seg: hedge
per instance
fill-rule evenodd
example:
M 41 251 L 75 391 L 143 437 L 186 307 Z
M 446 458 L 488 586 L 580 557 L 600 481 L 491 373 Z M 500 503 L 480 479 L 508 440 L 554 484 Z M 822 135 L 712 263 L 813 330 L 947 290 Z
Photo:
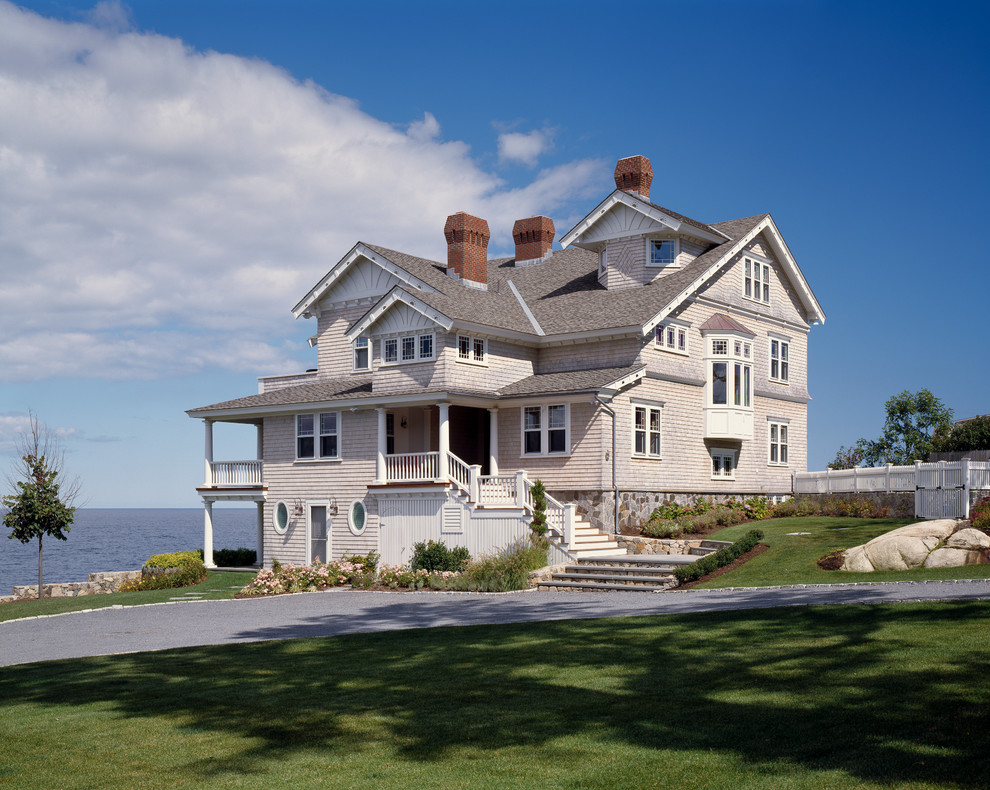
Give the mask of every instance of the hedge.
M 711 554 L 705 555 L 690 565 L 680 566 L 673 571 L 679 583 L 684 584 L 698 579 L 732 562 L 741 555 L 755 547 L 763 537 L 763 533 L 758 530 L 752 530 L 730 546 L 726 546 Z

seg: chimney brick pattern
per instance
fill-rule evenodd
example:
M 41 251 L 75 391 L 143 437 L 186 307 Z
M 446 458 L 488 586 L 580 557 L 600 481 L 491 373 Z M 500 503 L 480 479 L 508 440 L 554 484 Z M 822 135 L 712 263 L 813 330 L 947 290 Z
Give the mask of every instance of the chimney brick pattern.
M 544 216 L 535 216 L 529 218 L 517 220 L 514 224 L 512 234 L 515 244 L 515 260 L 517 265 L 521 262 L 544 259 L 551 252 L 555 233 L 555 227 L 552 219 Z
M 640 155 L 624 158 L 618 161 L 614 174 L 616 189 L 637 193 L 648 201 L 650 196 L 650 188 L 653 177 L 653 170 L 649 159 Z
M 459 212 L 448 217 L 444 227 L 444 233 L 448 246 L 447 272 L 472 283 L 487 286 L 487 248 L 490 238 L 490 231 L 487 221 L 463 212 Z

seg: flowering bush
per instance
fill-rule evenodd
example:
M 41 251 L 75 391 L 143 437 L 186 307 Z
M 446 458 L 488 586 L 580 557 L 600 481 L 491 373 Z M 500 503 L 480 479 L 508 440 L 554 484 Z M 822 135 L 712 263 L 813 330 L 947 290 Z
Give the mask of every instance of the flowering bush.
M 973 527 L 983 529 L 990 529 L 990 497 L 984 497 L 974 504 L 971 513 L 971 522 Z
M 253 580 L 240 591 L 244 595 L 268 595 L 321 590 L 348 583 L 356 576 L 365 572 L 365 565 L 344 560 L 325 563 L 318 561 L 309 566 L 284 565 L 275 560 L 270 570 L 261 570 Z

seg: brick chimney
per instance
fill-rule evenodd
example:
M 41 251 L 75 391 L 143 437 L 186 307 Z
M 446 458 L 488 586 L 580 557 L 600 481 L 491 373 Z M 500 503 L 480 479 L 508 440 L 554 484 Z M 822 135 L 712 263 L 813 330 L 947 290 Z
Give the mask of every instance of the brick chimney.
M 552 246 L 555 233 L 555 228 L 552 219 L 544 216 L 536 216 L 518 220 L 514 223 L 512 234 L 515 244 L 515 267 L 535 264 L 541 262 L 552 255 Z
M 616 188 L 629 192 L 636 193 L 645 199 L 649 201 L 651 184 L 653 177 L 653 173 L 650 160 L 638 154 L 637 156 L 623 158 L 618 161 L 614 174 Z
M 465 285 L 487 290 L 487 248 L 490 237 L 488 222 L 461 211 L 448 217 L 445 224 L 444 233 L 448 246 L 447 272 L 449 276 L 463 280 Z

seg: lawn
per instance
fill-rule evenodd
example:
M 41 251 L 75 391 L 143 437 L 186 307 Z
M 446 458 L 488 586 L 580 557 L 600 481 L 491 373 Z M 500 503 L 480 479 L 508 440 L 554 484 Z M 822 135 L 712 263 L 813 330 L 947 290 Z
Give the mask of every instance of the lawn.
M 864 573 L 853 573 L 841 571 L 824 571 L 817 566 L 817 560 L 829 552 L 862 544 L 879 535 L 906 524 L 916 523 L 917 519 L 870 519 L 823 517 L 803 517 L 749 522 L 724 529 L 708 537 L 721 540 L 736 540 L 752 529 L 760 529 L 764 534 L 763 542 L 769 549 L 733 571 L 700 584 L 697 588 L 748 587 L 799 584 L 826 584 L 870 581 L 877 582 L 983 578 L 990 577 L 990 565 L 977 565 L 954 568 Z
M 100 608 L 118 605 L 130 606 L 170 601 L 174 598 L 192 598 L 194 594 L 201 594 L 203 599 L 215 600 L 232 598 L 237 591 L 256 576 L 254 572 L 239 572 L 209 571 L 207 579 L 200 584 L 182 588 L 131 593 L 117 593 L 53 599 L 22 601 L 0 604 L 0 621 Z M 0 768 L 0 786 L 2 786 L 2 768 Z
M 171 788 L 528 788 L 834 788 L 986 788 L 986 755 L 990 749 L 990 663 L 989 601 L 802 608 L 423 630 L 165 651 L 0 668 L 0 788 Z

